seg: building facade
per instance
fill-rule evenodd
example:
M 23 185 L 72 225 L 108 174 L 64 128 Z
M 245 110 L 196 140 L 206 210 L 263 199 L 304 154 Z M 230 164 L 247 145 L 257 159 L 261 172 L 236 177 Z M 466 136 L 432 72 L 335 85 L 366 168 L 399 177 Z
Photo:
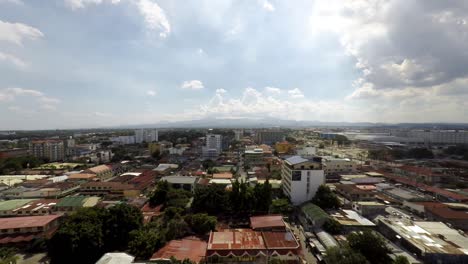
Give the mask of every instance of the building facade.
M 274 143 L 284 141 L 285 139 L 285 134 L 283 131 L 277 130 L 263 130 L 261 131 L 257 131 L 256 134 L 256 138 L 258 143 L 261 144 L 273 145 Z
M 282 188 L 285 195 L 290 198 L 291 202 L 295 205 L 311 200 L 314 196 L 319 186 L 325 183 L 325 175 L 322 167 L 321 158 L 319 157 L 315 157 L 308 159 L 298 156 L 294 156 L 284 160 L 282 170 Z
M 217 134 L 207 134 L 206 137 L 205 141 L 205 145 L 202 149 L 202 156 L 205 158 L 214 158 L 218 157 L 222 150 L 222 136 Z
M 65 151 L 64 142 L 61 140 L 36 140 L 30 142 L 29 146 L 29 150 L 31 154 L 35 157 L 40 158 L 45 158 L 50 160 L 48 161 L 59 161 L 64 159 Z

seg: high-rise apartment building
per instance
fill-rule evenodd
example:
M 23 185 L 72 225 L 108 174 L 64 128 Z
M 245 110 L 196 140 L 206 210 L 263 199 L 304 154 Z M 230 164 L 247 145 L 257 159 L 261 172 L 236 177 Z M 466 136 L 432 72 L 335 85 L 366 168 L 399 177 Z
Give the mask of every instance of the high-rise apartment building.
M 140 130 L 135 130 L 135 143 L 140 143 L 145 142 L 149 143 L 150 142 L 158 141 L 158 130 L 152 129 L 151 130 L 139 129 Z
M 282 170 L 282 189 L 284 194 L 289 197 L 294 206 L 310 200 L 314 197 L 316 192 L 320 185 L 325 184 L 325 175 L 322 166 L 322 162 L 320 157 L 305 158 L 298 156 L 294 156 L 284 160 Z
M 29 150 L 32 155 L 38 158 L 45 158 L 50 160 L 48 161 L 56 161 L 63 160 L 65 152 L 64 142 L 61 140 L 36 140 L 30 142 L 29 146 Z
M 217 134 L 207 134 L 206 137 L 205 141 L 205 145 L 202 149 L 202 153 L 203 157 L 208 158 L 214 158 L 218 156 L 221 153 L 222 149 L 222 136 Z

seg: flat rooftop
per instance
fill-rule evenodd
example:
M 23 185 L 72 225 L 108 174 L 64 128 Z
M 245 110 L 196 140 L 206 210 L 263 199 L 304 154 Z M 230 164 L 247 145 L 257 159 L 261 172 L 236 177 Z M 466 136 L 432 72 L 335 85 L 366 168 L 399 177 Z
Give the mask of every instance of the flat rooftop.
M 177 184 L 195 184 L 198 178 L 199 177 L 189 176 L 166 176 L 161 178 L 162 181 L 167 181 L 168 183 Z

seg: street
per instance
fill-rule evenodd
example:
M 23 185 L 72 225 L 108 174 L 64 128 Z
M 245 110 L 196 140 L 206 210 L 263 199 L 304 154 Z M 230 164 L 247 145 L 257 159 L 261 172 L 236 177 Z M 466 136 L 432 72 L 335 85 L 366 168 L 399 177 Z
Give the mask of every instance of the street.
M 298 235 L 299 240 L 301 247 L 303 255 L 308 264 L 314 264 L 318 263 L 316 258 L 314 256 L 310 251 L 305 242 L 305 237 L 303 231 L 295 227 L 295 225 L 291 224 L 291 228 L 294 233 Z

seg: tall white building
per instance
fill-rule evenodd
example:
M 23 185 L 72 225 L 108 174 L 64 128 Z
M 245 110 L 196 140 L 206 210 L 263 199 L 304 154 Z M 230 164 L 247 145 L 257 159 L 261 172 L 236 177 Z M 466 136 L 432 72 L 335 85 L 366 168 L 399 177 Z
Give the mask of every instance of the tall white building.
M 152 129 L 151 130 L 139 129 L 140 130 L 135 130 L 135 141 L 136 143 L 149 142 L 147 143 L 151 142 L 158 141 L 158 130 Z
M 243 134 L 243 130 L 234 130 L 235 138 L 236 141 L 240 141 L 241 138 L 242 140 Z
M 294 205 L 298 205 L 302 203 L 310 200 L 314 197 L 316 192 L 320 185 L 325 184 L 325 176 L 320 157 L 306 158 L 308 159 L 298 156 L 294 156 L 284 160 L 282 168 L 282 189 L 284 194 L 288 197 Z
M 216 157 L 221 153 L 222 149 L 222 136 L 217 134 L 207 134 L 206 137 L 206 141 L 205 145 L 202 149 L 202 153 L 203 157 L 208 158 L 212 158 Z

